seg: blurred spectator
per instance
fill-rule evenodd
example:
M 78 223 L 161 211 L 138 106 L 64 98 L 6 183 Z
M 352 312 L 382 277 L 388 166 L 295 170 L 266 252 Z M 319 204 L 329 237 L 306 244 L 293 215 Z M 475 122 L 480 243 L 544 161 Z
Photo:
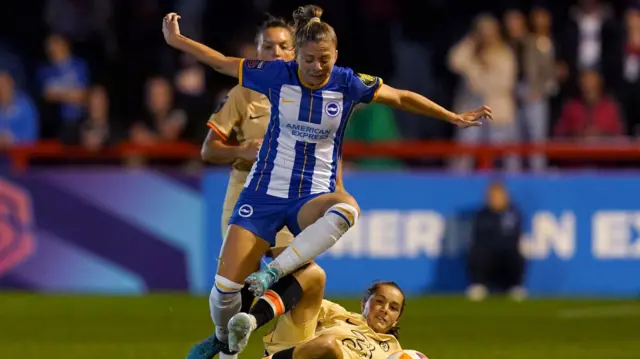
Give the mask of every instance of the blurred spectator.
M 120 6 L 116 8 L 117 22 L 119 26 L 118 41 L 120 51 L 128 56 L 122 59 L 122 72 L 126 80 L 121 83 L 121 95 L 128 101 L 124 106 L 127 110 L 127 117 L 133 118 L 144 111 L 144 91 L 139 90 L 145 84 L 149 77 L 159 74 L 173 74 L 175 70 L 174 61 L 175 52 L 167 46 L 162 36 L 158 36 L 157 21 L 163 17 L 166 12 L 175 11 L 172 2 L 153 0 L 139 0 L 130 2 L 117 2 Z
M 505 12 L 503 19 L 504 27 L 506 35 L 506 42 L 511 48 L 516 59 L 517 71 L 517 79 L 518 83 L 524 80 L 524 67 L 525 43 L 528 37 L 528 29 L 525 15 L 519 9 L 510 9 Z
M 88 91 L 86 117 L 79 125 L 72 138 L 67 138 L 68 141 L 74 144 L 79 144 L 90 150 L 96 151 L 102 149 L 104 146 L 118 143 L 122 138 L 122 132 L 119 128 L 118 124 L 113 122 L 111 115 L 109 97 L 105 88 L 100 85 L 95 85 Z
M 490 288 L 507 289 L 512 297 L 517 300 L 525 299 L 526 292 L 522 286 L 525 268 L 525 260 L 519 249 L 520 240 L 522 233 L 521 213 L 517 207 L 510 202 L 509 194 L 501 182 L 494 182 L 488 187 L 485 206 L 478 211 L 473 222 L 471 244 L 468 255 L 468 273 L 471 284 L 467 291 L 468 297 L 473 300 L 483 300 L 488 294 Z
M 0 41 L 0 71 L 4 71 L 8 72 L 12 76 L 15 86 L 20 89 L 25 89 L 26 85 L 26 78 L 23 65 L 20 58 L 11 48 L 8 44 L 1 40 Z
M 561 50 L 559 55 L 567 69 L 570 78 L 575 79 L 580 72 L 586 69 L 598 69 L 608 83 L 612 83 L 617 76 L 620 53 L 619 49 L 620 39 L 620 34 L 613 11 L 609 5 L 599 0 L 580 0 L 579 5 L 571 9 L 570 19 L 564 30 L 562 46 L 558 46 L 558 50 Z
M 350 17 L 342 18 L 346 23 L 351 22 L 360 24 L 351 30 L 349 36 L 340 37 L 348 41 L 353 41 L 361 45 L 358 51 L 352 52 L 352 58 L 347 58 L 348 62 L 354 66 L 361 64 L 356 68 L 365 73 L 374 74 L 382 78 L 389 78 L 395 66 L 393 56 L 391 52 L 391 27 L 396 15 L 397 2 L 392 0 L 360 0 L 352 3 L 358 3 L 357 11 L 352 12 Z M 327 8 L 327 14 L 341 13 L 334 4 L 333 9 Z M 335 21 L 336 31 L 341 34 L 347 31 L 340 31 L 341 21 Z M 327 4 L 340 2 L 326 1 Z
M 53 34 L 46 39 L 46 48 L 49 64 L 41 67 L 39 71 L 38 76 L 45 102 L 55 108 L 60 120 L 60 125 L 55 132 L 58 137 L 73 130 L 77 125 L 83 114 L 83 105 L 86 98 L 86 91 L 89 85 L 89 71 L 84 61 L 72 55 L 69 43 L 63 36 Z
M 493 108 L 494 120 L 485 126 L 474 127 L 461 130 L 457 132 L 458 141 L 464 143 L 474 143 L 487 141 L 497 143 L 514 142 L 519 139 L 519 132 L 515 117 L 516 106 L 513 92 L 515 88 L 517 67 L 515 58 L 507 43 L 502 39 L 498 21 L 490 15 L 481 15 L 476 20 L 471 33 L 466 36 L 449 51 L 449 65 L 451 70 L 462 77 L 462 83 L 457 92 L 453 109 L 457 112 L 467 111 L 485 104 Z M 472 157 L 463 157 L 455 161 L 454 166 L 455 170 L 470 171 L 473 167 Z M 519 159 L 513 155 L 507 159 L 506 167 L 511 170 L 516 170 L 520 168 Z
M 179 140 L 187 121 L 186 113 L 180 109 L 174 108 L 174 98 L 173 90 L 170 84 L 166 79 L 159 77 L 155 77 L 148 80 L 146 87 L 146 109 L 145 113 L 139 121 L 135 122 L 130 132 L 131 140 L 135 143 L 141 145 L 149 145 L 162 142 L 169 142 Z
M 16 88 L 12 76 L 7 72 L 0 72 L 0 149 L 15 144 L 31 143 L 37 140 L 38 130 L 38 113 L 30 98 L 23 92 Z
M 640 137 L 640 0 L 636 4 L 627 11 L 625 22 L 626 27 L 625 42 L 623 47 L 622 70 L 622 75 L 621 102 L 626 114 L 628 129 L 627 133 Z
M 554 129 L 554 135 L 557 137 L 565 137 L 574 138 L 580 140 L 599 140 L 607 138 L 624 136 L 624 126 L 618 105 L 613 98 L 605 94 L 600 74 L 594 70 L 585 70 L 580 77 L 580 97 L 570 100 L 564 107 L 560 118 Z
M 211 109 L 211 103 L 206 88 L 206 76 L 204 67 L 192 57 L 186 54 L 181 54 L 180 59 L 180 68 L 176 73 L 174 79 L 176 94 L 176 101 L 179 107 L 184 108 L 186 112 L 187 118 L 196 120 L 188 122 L 186 130 L 186 137 L 192 140 L 199 142 L 205 138 L 208 128 L 203 125 L 208 117 Z
M 47 0 L 44 10 L 44 19 L 51 30 L 56 33 L 64 36 L 74 42 L 82 42 L 87 40 L 97 33 L 103 34 L 108 32 L 108 20 L 112 12 L 110 0 Z
M 413 91 L 440 103 L 444 103 L 449 94 L 446 88 L 439 86 L 442 82 L 434 76 L 434 54 L 431 46 L 410 41 L 402 36 L 402 29 L 400 25 L 396 25 L 392 29 L 391 43 L 396 67 L 393 77 L 384 80 L 396 87 Z M 395 118 L 402 137 L 411 140 L 448 139 L 447 133 L 452 129 L 447 123 L 440 121 L 424 121 L 421 115 L 399 110 L 394 110 Z
M 396 124 L 393 110 L 387 106 L 374 103 L 358 106 L 348 124 L 345 135 L 345 140 L 358 141 L 368 143 L 373 143 L 381 141 L 389 142 L 400 140 L 399 131 Z M 387 158 L 368 158 L 354 161 L 353 162 L 356 166 L 361 168 L 376 169 L 383 169 L 400 168 L 404 164 L 399 160 Z
M 193 40 L 201 42 L 202 40 L 202 26 L 207 0 L 178 0 L 173 3 L 178 13 L 187 18 L 191 19 L 192 21 L 181 23 L 181 32 Z
M 105 70 L 104 66 L 107 59 L 113 57 L 117 48 L 116 38 L 110 23 L 113 11 L 113 2 L 109 0 L 47 0 L 44 12 L 44 18 L 52 32 L 62 35 L 72 43 L 79 54 L 91 63 L 92 70 Z
M 205 72 L 203 67 L 192 57 L 187 54 L 182 54 L 180 58 L 181 62 L 181 69 L 176 73 L 175 80 L 176 90 L 177 94 L 190 97 L 199 97 L 203 96 L 205 89 Z
M 517 107 L 515 120 L 520 139 L 536 143 L 544 142 L 547 136 L 548 122 L 547 105 L 543 87 L 549 79 L 548 71 L 555 71 L 553 56 L 551 49 L 549 35 L 550 28 L 548 16 L 545 20 L 539 10 L 532 12 L 532 19 L 537 20 L 538 29 L 541 33 L 540 35 L 529 32 L 525 15 L 520 10 L 512 9 L 506 12 L 504 16 L 504 23 L 508 43 L 511 47 L 516 57 L 517 62 L 517 83 L 515 92 Z M 541 171 L 546 167 L 545 156 L 537 155 L 531 157 L 530 166 L 537 171 Z M 543 23 L 547 19 L 547 24 Z
M 534 7 L 530 14 L 532 31 L 524 42 L 523 68 L 525 81 L 519 92 L 521 110 L 519 118 L 524 132 L 524 136 L 529 142 L 538 144 L 545 142 L 548 136 L 550 117 L 549 102 L 551 96 L 557 93 L 557 81 L 555 61 L 555 47 L 551 33 L 551 15 L 548 10 L 542 7 Z M 546 158 L 542 155 L 533 155 L 530 160 L 530 166 L 535 171 L 545 170 L 546 165 Z
M 603 78 L 602 82 L 620 102 L 620 115 L 629 126 L 623 133 L 640 135 L 640 14 L 638 0 L 627 13 L 625 22 L 616 23 L 610 3 L 624 10 L 623 1 L 578 0 L 573 2 L 523 1 L 498 1 L 459 6 L 463 3 L 438 0 L 403 6 L 389 0 L 360 0 L 355 2 L 323 1 L 328 21 L 341 33 L 340 60 L 361 71 L 381 76 L 395 86 L 415 91 L 458 111 L 467 110 L 484 103 L 492 106 L 497 119 L 487 126 L 460 131 L 454 139 L 462 143 L 490 142 L 495 144 L 527 141 L 544 142 L 567 101 L 578 93 L 578 75 L 585 69 L 597 69 Z M 30 89 L 37 85 L 31 96 L 39 108 L 39 136 L 60 138 L 77 143 L 82 142 L 81 133 L 85 127 L 105 128 L 89 120 L 86 94 L 90 83 L 101 82 L 111 91 L 111 102 L 117 104 L 110 112 L 114 120 L 136 119 L 140 122 L 124 131 L 142 142 L 152 143 L 173 138 L 200 140 L 206 133 L 204 122 L 218 95 L 223 98 L 234 79 L 217 74 L 165 44 L 158 28 L 158 20 L 168 11 L 179 10 L 185 19 L 182 24 L 184 33 L 234 56 L 255 57 L 255 45 L 251 40 L 255 21 L 263 10 L 289 17 L 295 3 L 288 1 L 254 0 L 221 4 L 204 0 L 114 2 L 107 0 L 42 0 L 34 12 L 24 5 L 7 7 L 11 21 L 0 26 L 0 70 L 10 73 L 17 89 Z M 138 116 L 146 111 L 142 85 L 154 74 L 166 75 L 175 91 L 171 106 L 184 121 L 155 121 L 155 115 Z M 414 121 L 418 115 L 396 112 L 393 128 L 399 125 L 402 137 L 418 140 L 449 138 L 454 128 L 438 121 Z M 470 34 L 452 48 L 452 40 L 467 30 L 469 19 L 481 11 L 504 15 L 505 39 L 501 39 L 495 19 L 481 15 Z M 372 134 L 354 121 L 348 136 L 374 142 L 382 132 Z M 58 34 L 46 38 L 47 65 L 30 77 L 28 71 L 35 67 L 43 40 L 50 33 Z M 521 162 L 517 156 L 508 156 L 503 163 L 508 170 L 519 170 Z M 545 168 L 545 156 L 534 156 L 529 162 L 535 171 Z M 474 164 L 470 157 L 452 163 L 456 169 L 470 170 Z M 521 9 L 532 5 L 529 34 Z M 456 78 L 442 67 L 448 65 L 459 77 L 457 92 L 452 91 Z M 374 107 L 361 110 L 356 116 L 373 111 L 374 116 L 385 116 Z M 446 26 L 447 32 L 425 31 L 425 26 L 436 29 Z M 552 9 L 553 19 L 541 3 Z M 555 55 L 558 63 L 554 72 L 552 61 Z M 390 129 L 388 135 L 393 139 L 398 134 Z M 552 18 L 555 37 L 550 36 Z M 568 14 L 569 3 L 577 3 Z M 432 162 L 422 159 L 420 165 Z

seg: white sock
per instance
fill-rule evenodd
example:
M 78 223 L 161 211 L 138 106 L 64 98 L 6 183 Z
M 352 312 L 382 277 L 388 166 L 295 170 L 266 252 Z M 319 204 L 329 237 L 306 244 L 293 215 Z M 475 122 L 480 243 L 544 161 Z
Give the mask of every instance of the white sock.
M 286 275 L 291 273 L 301 266 L 332 247 L 355 223 L 358 217 L 357 209 L 349 204 L 340 203 L 333 206 L 325 212 L 324 216 L 303 230 L 282 253 L 269 264 L 273 268 L 277 271 L 281 278 Z
M 238 354 L 226 354 L 222 352 L 219 353 L 219 358 L 222 359 L 236 359 L 238 358 Z
M 244 284 L 235 283 L 217 274 L 215 278 L 215 283 L 210 293 L 209 301 L 210 307 L 210 313 L 215 326 L 216 335 L 219 340 L 226 342 L 228 337 L 228 333 L 227 324 L 232 317 L 240 311 L 242 303 L 240 291 L 243 288 Z M 228 359 L 236 359 L 230 357 Z

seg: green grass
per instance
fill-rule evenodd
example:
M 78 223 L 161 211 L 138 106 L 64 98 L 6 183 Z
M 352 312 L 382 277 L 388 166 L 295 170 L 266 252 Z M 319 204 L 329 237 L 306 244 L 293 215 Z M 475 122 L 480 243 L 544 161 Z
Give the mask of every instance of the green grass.
M 459 298 L 411 298 L 401 323 L 401 342 L 404 348 L 422 351 L 432 359 L 535 359 L 596 359 L 640 358 L 640 302 L 622 301 L 590 301 L 534 300 L 522 303 L 515 303 L 502 299 L 494 299 L 480 303 L 471 303 Z M 183 358 L 191 343 L 209 334 L 212 329 L 209 317 L 207 299 L 181 295 L 156 295 L 144 297 L 107 297 L 53 296 L 0 293 L 0 358 L 5 359 L 74 359 Z M 260 337 L 256 335 L 248 349 L 239 358 L 262 358 Z M 358 310 L 357 300 L 340 300 L 348 309 Z

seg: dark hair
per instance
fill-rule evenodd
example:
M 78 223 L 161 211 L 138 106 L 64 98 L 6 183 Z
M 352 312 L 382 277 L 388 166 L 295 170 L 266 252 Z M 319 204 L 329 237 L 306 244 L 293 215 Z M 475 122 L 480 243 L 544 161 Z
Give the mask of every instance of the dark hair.
M 289 30 L 293 34 L 295 30 L 293 29 L 291 25 L 287 23 L 284 19 L 280 17 L 276 17 L 266 12 L 264 21 L 262 23 L 258 28 L 258 30 L 254 40 L 257 45 L 259 42 L 260 38 L 267 29 L 276 28 L 283 28 Z
M 401 316 L 405 308 L 406 301 L 404 292 L 398 284 L 392 281 L 374 281 L 373 283 L 365 292 L 363 300 L 363 303 L 366 303 L 373 295 L 377 294 L 380 288 L 384 286 L 390 286 L 398 290 L 402 294 L 403 298 L 400 310 L 400 316 Z M 395 326 L 388 331 L 388 334 L 395 336 L 393 337 L 399 338 L 399 327 Z
M 299 7 L 293 14 L 295 30 L 296 47 L 301 46 L 309 42 L 331 41 L 337 48 L 337 37 L 333 28 L 327 23 L 320 21 L 315 21 L 315 18 L 320 19 L 323 13 L 323 9 L 315 5 L 307 5 L 303 7 Z

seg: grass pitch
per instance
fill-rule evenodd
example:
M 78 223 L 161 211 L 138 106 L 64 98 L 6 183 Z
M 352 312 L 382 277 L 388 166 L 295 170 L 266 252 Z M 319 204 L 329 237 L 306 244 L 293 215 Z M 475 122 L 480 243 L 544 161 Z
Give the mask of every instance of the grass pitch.
M 460 298 L 410 298 L 401 323 L 400 341 L 404 348 L 419 350 L 432 359 L 605 359 L 640 358 L 640 301 L 534 300 L 518 303 L 498 298 L 479 303 L 472 303 Z M 0 358 L 5 359 L 118 359 L 151 358 L 156 359 L 183 358 L 192 343 L 206 336 L 212 331 L 207 299 L 180 295 L 153 295 L 142 297 L 49 296 L 41 295 L 0 293 Z M 248 349 L 240 355 L 240 359 L 261 359 L 263 353 L 259 336 L 255 334 Z M 358 300 L 336 300 L 350 310 L 359 310 Z

